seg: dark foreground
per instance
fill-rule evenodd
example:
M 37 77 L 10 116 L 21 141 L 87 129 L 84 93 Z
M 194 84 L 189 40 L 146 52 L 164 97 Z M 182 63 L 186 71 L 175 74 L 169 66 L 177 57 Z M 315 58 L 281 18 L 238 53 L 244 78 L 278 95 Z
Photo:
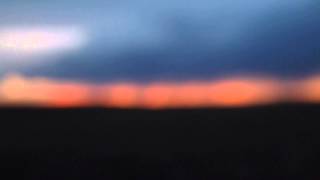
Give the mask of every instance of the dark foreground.
M 1 175 L 9 177 L 4 179 L 60 180 L 67 179 L 84 179 L 88 180 L 101 179 L 105 180 L 122 179 L 134 179 L 145 180 L 168 179 L 194 180 L 203 179 L 217 180 L 228 179 L 291 179 L 320 179 L 320 105 L 278 105 L 276 106 L 236 109 L 210 109 L 154 111 L 98 109 L 100 108 L 63 110 L 55 109 L 35 109 L 1 108 L 0 113 L 0 155 Z

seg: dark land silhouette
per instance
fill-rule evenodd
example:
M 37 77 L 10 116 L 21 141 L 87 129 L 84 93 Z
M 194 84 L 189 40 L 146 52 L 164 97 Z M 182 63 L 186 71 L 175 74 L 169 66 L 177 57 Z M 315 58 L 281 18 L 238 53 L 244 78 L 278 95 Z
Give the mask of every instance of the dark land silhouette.
M 87 108 L 62 109 L 36 108 L 9 108 L 1 107 L 0 112 L 0 155 L 1 175 L 7 176 L 11 179 L 53 180 L 72 179 L 102 179 L 106 180 L 121 179 L 144 179 L 148 180 L 165 179 L 220 179 L 319 179 L 320 141 L 320 105 L 313 104 L 281 104 L 277 105 L 232 109 L 215 108 L 189 109 L 155 110 Z

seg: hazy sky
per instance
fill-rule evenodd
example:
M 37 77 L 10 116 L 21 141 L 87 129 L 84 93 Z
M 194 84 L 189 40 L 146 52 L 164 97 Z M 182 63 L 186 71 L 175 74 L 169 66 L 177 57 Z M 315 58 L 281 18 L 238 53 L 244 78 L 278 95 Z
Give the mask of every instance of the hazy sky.
M 18 45 L 14 46 L 13 52 L 0 46 L 0 76 L 12 72 L 21 73 L 28 76 L 41 76 L 53 78 L 102 82 L 123 80 L 136 81 L 169 80 L 200 79 L 208 79 L 226 75 L 255 73 L 284 77 L 293 77 L 320 72 L 320 1 L 314 0 L 191 0 L 108 0 L 101 1 L 61 0 L 2 0 L 0 4 L 0 40 L 4 41 L 9 36 L 1 32 L 17 32 L 13 36 Z M 21 47 L 21 38 L 29 31 L 29 36 L 40 34 L 49 40 L 36 47 Z M 23 43 L 29 43 L 28 39 L 24 39 Z

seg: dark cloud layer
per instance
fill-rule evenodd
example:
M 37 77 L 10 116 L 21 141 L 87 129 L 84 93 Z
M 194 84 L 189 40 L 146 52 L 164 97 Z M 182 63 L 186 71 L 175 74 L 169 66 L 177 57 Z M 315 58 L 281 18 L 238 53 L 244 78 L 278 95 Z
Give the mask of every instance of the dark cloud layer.
M 159 80 L 208 79 L 229 74 L 248 73 L 254 73 L 275 75 L 283 77 L 299 76 L 320 71 L 320 4 L 314 1 L 304 1 L 294 0 L 290 2 L 286 0 L 281 3 L 266 0 L 259 3 L 249 0 L 232 3 L 228 1 L 221 3 L 205 1 L 190 1 L 191 5 L 179 4 L 184 2 L 176 0 L 172 2 L 152 3 L 132 3 L 123 1 L 107 8 L 110 12 L 103 13 L 102 9 L 94 11 L 100 4 L 94 1 L 89 8 L 93 13 L 91 23 L 89 12 L 82 15 L 74 6 L 65 5 L 75 11 L 72 18 L 76 22 L 80 22 L 91 30 L 91 40 L 87 46 L 78 52 L 56 57 L 54 61 L 27 68 L 15 68 L 19 71 L 31 76 L 48 76 L 58 78 L 66 78 L 93 81 L 110 81 L 123 80 L 142 81 Z M 62 23 L 71 21 L 62 18 Z M 142 11 L 147 4 L 150 8 Z M 85 9 L 85 4 L 81 5 L 81 9 Z M 61 11 L 67 14 L 68 9 Z M 192 8 L 192 4 L 200 9 Z M 52 15 L 49 19 L 54 19 Z

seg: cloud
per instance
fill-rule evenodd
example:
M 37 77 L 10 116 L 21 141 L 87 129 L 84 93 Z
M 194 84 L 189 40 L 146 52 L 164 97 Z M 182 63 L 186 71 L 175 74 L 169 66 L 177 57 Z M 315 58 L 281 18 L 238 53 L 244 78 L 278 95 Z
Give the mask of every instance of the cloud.
M 33 27 L 23 27 L 16 26 L 12 27 L 6 27 L 0 28 L 0 51 L 1 63 L 4 67 L 5 65 L 18 66 L 16 67 L 37 63 L 45 63 L 51 58 L 66 52 L 80 49 L 85 43 L 85 33 L 81 29 L 74 27 L 51 27 L 47 26 Z
M 165 80 L 209 79 L 235 73 L 253 73 L 270 74 L 282 76 L 291 76 L 314 73 L 320 69 L 319 56 L 318 52 L 320 39 L 315 35 L 320 29 L 319 11 L 313 0 L 284 0 L 280 2 L 275 0 L 244 0 L 209 1 L 211 0 L 189 1 L 176 0 L 152 1 L 141 0 L 132 2 L 127 0 L 106 2 L 97 0 L 88 2 L 84 1 L 58 1 L 54 4 L 49 1 L 44 1 L 40 3 L 33 1 L 20 6 L 11 3 L 10 6 L 3 2 L 4 17 L 10 24 L 75 24 L 87 28 L 90 42 L 86 48 L 63 56 L 54 57 L 54 61 L 28 68 L 5 68 L 4 71 L 8 72 L 17 71 L 29 76 L 48 76 L 63 79 L 83 80 L 99 82 L 125 80 L 139 82 Z M 8 15 L 8 11 L 12 11 L 14 15 Z M 75 2 L 78 6 L 72 6 Z

